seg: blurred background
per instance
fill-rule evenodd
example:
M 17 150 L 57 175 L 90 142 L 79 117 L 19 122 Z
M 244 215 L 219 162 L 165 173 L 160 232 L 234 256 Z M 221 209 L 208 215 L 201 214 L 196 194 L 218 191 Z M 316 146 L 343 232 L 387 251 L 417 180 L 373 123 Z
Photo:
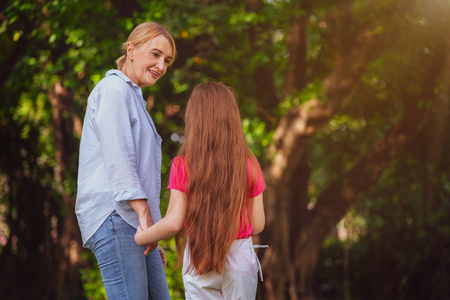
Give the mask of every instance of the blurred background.
M 248 142 L 262 165 L 267 186 L 265 205 L 267 220 L 265 231 L 253 242 L 270 245 L 268 249 L 258 251 L 264 275 L 258 289 L 258 299 L 327 300 L 450 299 L 450 134 L 449 110 L 450 62 L 450 0 L 244 0 L 240 1 L 184 0 L 155 1 L 151 0 L 5 0 L 0 3 L 0 299 L 106 299 L 95 260 L 90 252 L 83 249 L 74 211 L 76 188 L 78 148 L 87 97 L 94 86 L 115 63 L 120 54 L 120 46 L 134 27 L 141 22 L 154 21 L 164 24 L 175 37 L 179 54 L 174 64 L 155 86 L 143 90 L 149 111 L 163 140 L 163 181 L 161 208 L 164 212 L 167 206 L 167 179 L 171 161 L 183 140 L 183 112 L 190 93 L 196 84 L 208 80 L 222 81 L 238 92 L 243 128 Z M 166 272 L 173 299 L 185 299 L 180 272 L 177 268 L 174 240 L 160 242 L 167 251 L 169 263 Z

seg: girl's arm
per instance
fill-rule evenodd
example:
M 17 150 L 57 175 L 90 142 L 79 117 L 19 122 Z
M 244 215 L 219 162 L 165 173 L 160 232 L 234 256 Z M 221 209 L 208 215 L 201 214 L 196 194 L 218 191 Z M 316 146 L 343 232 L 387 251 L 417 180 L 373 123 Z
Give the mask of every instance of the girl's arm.
M 166 214 L 164 218 L 163 218 L 152 226 L 144 230 L 139 229 L 135 235 L 135 240 L 138 245 L 144 246 L 150 243 L 154 243 L 167 238 L 173 235 L 179 231 L 184 226 L 185 216 L 187 205 L 187 198 L 185 194 L 177 190 L 171 189 L 170 193 L 170 197 L 168 209 Z
M 265 224 L 265 217 L 263 201 L 263 193 L 262 193 L 252 199 L 253 201 L 252 218 L 253 234 L 258 234 L 263 231 Z

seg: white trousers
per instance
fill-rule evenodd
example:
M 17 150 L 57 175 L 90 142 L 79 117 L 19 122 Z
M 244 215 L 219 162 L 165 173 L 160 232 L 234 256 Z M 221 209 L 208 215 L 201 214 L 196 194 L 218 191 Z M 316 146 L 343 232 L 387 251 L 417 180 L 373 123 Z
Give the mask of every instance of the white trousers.
M 183 280 L 186 299 L 203 299 L 207 300 L 212 299 L 252 300 L 256 298 L 257 282 L 258 284 L 257 274 L 258 270 L 261 272 L 259 261 L 254 250 L 255 247 L 268 247 L 266 246 L 253 246 L 251 238 L 237 240 L 233 243 L 227 257 L 225 268 L 223 274 L 215 273 L 210 273 L 202 275 L 194 275 L 193 272 L 186 273 L 187 267 L 189 263 L 189 245 L 187 245 L 184 255 L 183 270 Z

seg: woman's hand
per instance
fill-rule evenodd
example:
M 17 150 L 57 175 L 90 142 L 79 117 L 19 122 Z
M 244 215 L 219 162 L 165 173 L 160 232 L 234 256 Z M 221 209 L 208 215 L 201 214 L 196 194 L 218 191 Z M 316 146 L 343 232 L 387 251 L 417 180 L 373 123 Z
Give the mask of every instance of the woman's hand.
M 144 215 L 138 216 L 140 225 L 139 227 L 143 230 L 144 230 L 150 227 L 154 224 L 151 216 L 150 211 L 148 211 L 148 215 Z M 147 255 L 152 251 L 159 245 L 157 244 L 159 243 L 155 242 L 146 245 L 146 249 L 144 251 L 144 255 Z

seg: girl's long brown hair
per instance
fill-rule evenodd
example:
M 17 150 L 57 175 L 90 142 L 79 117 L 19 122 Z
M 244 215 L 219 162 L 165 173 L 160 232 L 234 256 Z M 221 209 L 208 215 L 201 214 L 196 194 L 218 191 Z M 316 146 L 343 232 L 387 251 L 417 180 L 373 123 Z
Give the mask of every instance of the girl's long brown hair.
M 253 188 L 256 180 L 256 170 L 259 169 L 259 164 L 247 144 L 243 132 L 235 93 L 228 87 L 223 84 L 214 82 L 208 82 L 198 85 L 194 90 L 187 105 L 185 117 L 185 141 L 179 151 L 179 156 L 184 158 L 182 161 L 188 171 L 188 180 L 186 192 L 188 202 L 184 229 L 176 236 L 179 258 L 182 259 L 185 246 L 188 241 L 190 254 L 187 272 L 192 270 L 199 275 L 215 271 L 222 273 L 231 244 L 236 240 L 240 227 L 240 220 L 245 220 L 249 223 L 252 204 L 249 200 L 249 190 Z M 249 177 L 249 157 L 254 167 L 252 183 Z

